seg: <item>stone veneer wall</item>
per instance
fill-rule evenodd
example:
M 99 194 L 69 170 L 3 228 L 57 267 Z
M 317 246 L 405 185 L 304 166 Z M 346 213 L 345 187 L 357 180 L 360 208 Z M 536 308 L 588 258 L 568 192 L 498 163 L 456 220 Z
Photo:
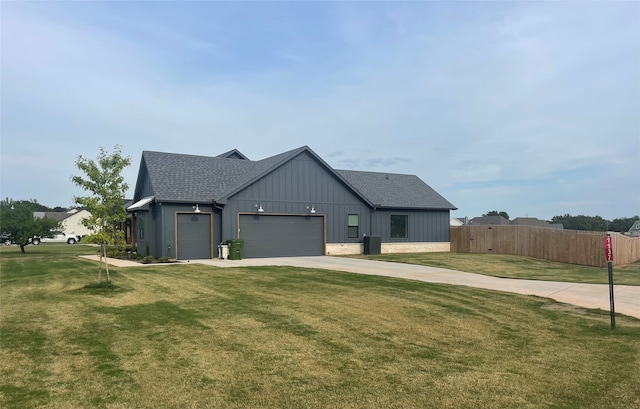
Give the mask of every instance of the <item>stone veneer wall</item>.
M 362 254 L 364 251 L 364 243 L 326 243 L 326 255 L 343 255 Z
M 381 254 L 396 253 L 411 253 L 434 252 L 450 252 L 450 242 L 414 242 L 410 243 L 406 242 L 404 243 L 381 243 Z M 364 244 L 360 243 L 326 243 L 326 255 L 340 255 L 363 254 L 364 250 Z
M 450 242 L 415 242 L 411 243 L 407 242 L 408 243 L 381 243 L 381 254 L 394 253 L 413 253 L 436 252 L 450 252 Z

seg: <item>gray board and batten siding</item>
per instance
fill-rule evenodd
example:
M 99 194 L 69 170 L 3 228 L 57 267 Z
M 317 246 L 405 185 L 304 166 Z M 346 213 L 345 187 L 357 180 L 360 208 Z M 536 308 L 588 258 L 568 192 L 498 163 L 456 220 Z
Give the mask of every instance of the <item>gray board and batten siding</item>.
M 324 169 L 322 165 L 307 153 L 302 153 L 228 199 L 225 210 L 227 215 L 223 223 L 223 232 L 227 237 L 242 238 L 242 232 L 238 230 L 237 217 L 238 213 L 257 213 L 256 205 L 261 205 L 266 214 L 309 215 L 312 206 L 318 214 L 326 215 L 327 230 L 326 243 L 357 242 L 363 238 L 347 238 L 347 219 L 349 214 L 369 215 L 369 207 L 351 190 Z M 362 217 L 362 232 L 370 234 L 370 228 L 368 217 Z
M 143 151 L 134 197 L 136 203 L 145 202 L 145 206 L 135 206 L 134 220 L 144 221 L 144 232 L 140 232 L 140 222 L 135 230 L 139 253 L 144 255 L 147 245 L 151 255 L 184 258 L 205 257 L 208 250 L 214 257 L 218 255 L 218 244 L 225 240 L 238 238 L 245 239 L 245 257 L 324 254 L 327 243 L 362 243 L 363 235 L 378 235 L 383 242 L 449 242 L 449 211 L 456 208 L 416 176 L 369 172 L 334 170 L 307 146 L 257 161 L 252 161 L 236 150 L 214 157 Z M 407 220 L 406 233 L 401 237 L 392 237 L 390 219 Z M 350 223 L 358 221 L 355 238 Z M 209 230 L 205 229 L 201 218 L 208 220 Z M 193 221 L 188 214 L 198 215 Z

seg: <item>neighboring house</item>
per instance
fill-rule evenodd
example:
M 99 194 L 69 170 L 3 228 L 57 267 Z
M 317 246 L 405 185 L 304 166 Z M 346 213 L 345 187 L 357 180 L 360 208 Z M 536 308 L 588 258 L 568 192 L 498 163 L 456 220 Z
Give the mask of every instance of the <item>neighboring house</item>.
M 475 225 L 509 225 L 510 221 L 502 216 L 495 215 L 497 216 L 487 216 L 475 217 L 470 220 L 468 224 Z
M 468 217 L 463 217 L 465 218 L 451 218 L 450 222 L 450 226 L 453 227 L 455 227 L 467 224 L 469 223 L 469 221 Z
M 560 223 L 550 223 L 546 221 L 537 218 L 527 217 L 517 217 L 511 221 L 511 224 L 518 225 L 522 225 L 551 228 L 562 230 L 564 226 Z
M 449 251 L 449 212 L 457 208 L 415 175 L 338 170 L 334 169 L 308 147 L 304 146 L 263 160 L 250 161 L 236 149 L 214 157 L 143 151 L 132 205 L 126 209 L 133 214 L 133 234 L 139 253 L 143 255 L 174 257 L 180 259 L 212 258 L 218 255 L 218 244 L 230 239 L 244 239 L 243 258 L 362 253 L 364 236 L 380 237 L 382 252 L 422 251 Z
M 640 220 L 637 220 L 631 227 L 628 231 L 627 235 L 634 237 L 640 237 Z
M 468 224 L 475 225 L 520 225 L 551 228 L 562 230 L 564 225 L 560 224 L 552 224 L 546 221 L 530 217 L 518 217 L 510 221 L 502 216 L 484 216 L 480 217 L 476 217 L 470 220 Z
M 39 218 L 47 217 L 61 222 L 62 232 L 66 235 L 77 235 L 82 236 L 94 233 L 82 224 L 82 220 L 91 216 L 91 213 L 85 210 L 72 209 L 66 212 L 34 212 L 34 217 Z

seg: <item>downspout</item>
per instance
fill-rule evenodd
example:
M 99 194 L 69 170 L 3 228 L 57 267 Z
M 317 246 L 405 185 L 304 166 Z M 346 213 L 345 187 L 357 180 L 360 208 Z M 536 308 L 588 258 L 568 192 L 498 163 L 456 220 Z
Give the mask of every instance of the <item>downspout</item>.
M 159 254 L 160 257 L 168 257 L 168 248 L 164 247 L 167 243 L 166 233 L 166 225 L 164 217 L 164 210 L 162 204 L 162 202 L 158 202 L 157 211 L 159 213 L 158 216 L 160 218 L 161 226 L 161 234 L 159 238 L 160 243 L 157 243 L 157 239 L 155 245 L 157 249 L 159 246 L 159 252 L 154 252 L 155 254 Z M 154 234 L 156 239 L 158 238 L 158 233 L 157 230 Z M 174 239 L 176 236 L 174 231 L 174 233 Z M 172 242 L 175 240 L 171 240 Z
M 374 236 L 373 227 L 373 214 L 377 209 L 377 207 L 374 203 L 372 211 L 370 213 L 370 236 Z
M 221 242 L 217 245 L 218 251 L 218 256 L 220 259 L 221 255 L 221 250 L 222 252 L 220 245 L 224 244 L 224 240 L 223 236 L 224 232 L 223 226 L 224 227 L 223 223 L 224 217 L 224 206 L 221 206 L 217 204 L 214 199 L 213 203 L 214 207 L 220 210 L 221 211 L 220 224 L 220 238 Z

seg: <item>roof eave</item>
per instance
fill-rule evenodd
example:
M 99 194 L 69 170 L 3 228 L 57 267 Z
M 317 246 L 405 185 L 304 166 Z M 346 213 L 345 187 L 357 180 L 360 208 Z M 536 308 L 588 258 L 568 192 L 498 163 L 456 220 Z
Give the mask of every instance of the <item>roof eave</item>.
M 455 207 L 426 207 L 404 206 L 388 206 L 377 204 L 375 206 L 376 210 L 388 209 L 391 210 L 427 210 L 431 211 L 433 210 L 446 211 L 459 210 Z

